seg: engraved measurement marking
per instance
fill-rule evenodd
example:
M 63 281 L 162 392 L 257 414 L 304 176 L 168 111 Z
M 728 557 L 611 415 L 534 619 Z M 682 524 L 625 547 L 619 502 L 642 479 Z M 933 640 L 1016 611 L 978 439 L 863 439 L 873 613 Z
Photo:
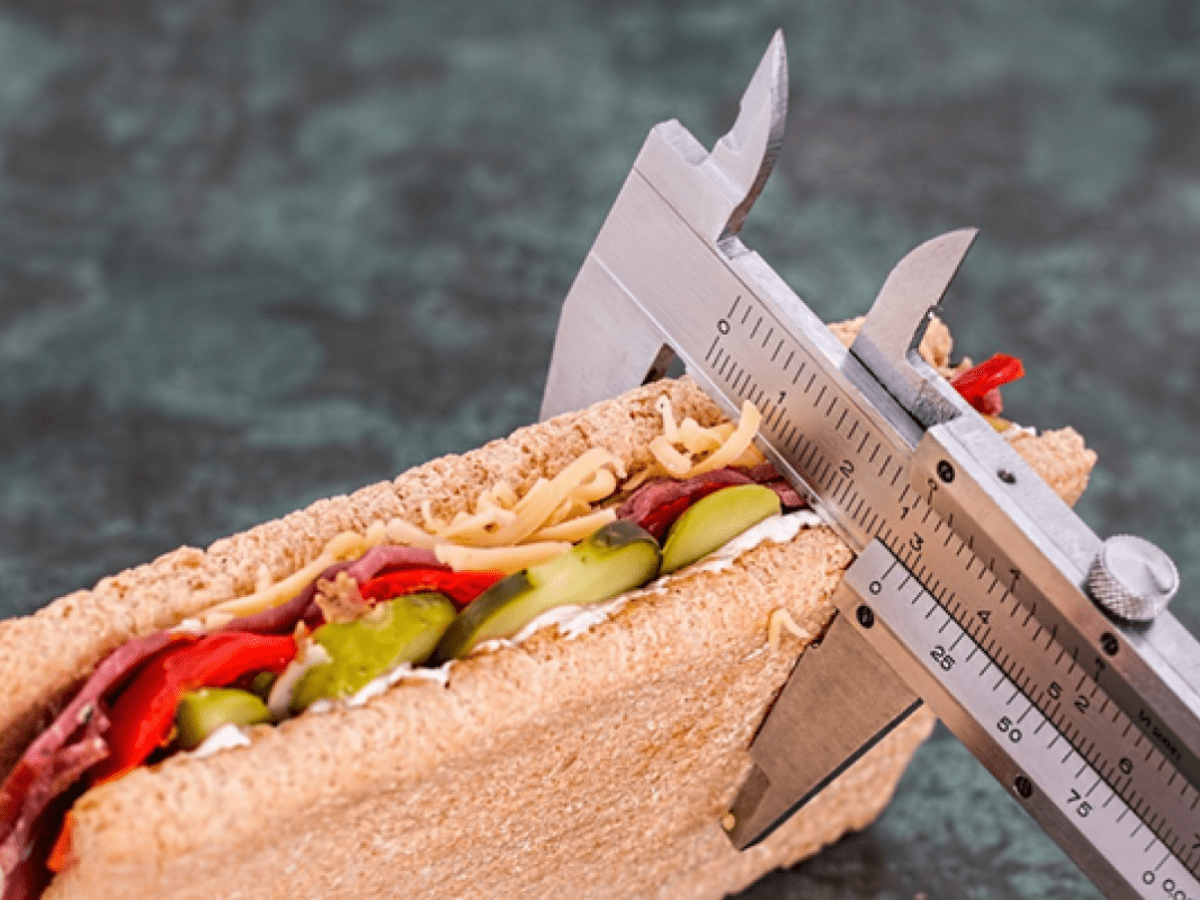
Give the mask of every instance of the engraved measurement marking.
M 1084 732 L 1082 727 L 1066 720 L 1066 712 L 1059 703 L 1046 708 L 1046 693 L 1017 660 L 1002 649 L 997 648 L 995 638 L 980 643 L 991 658 L 980 674 L 984 675 L 993 663 L 1024 696 L 1029 708 L 1037 708 L 1044 719 L 1040 731 L 1046 721 L 1050 721 L 1056 730 L 1047 747 L 1052 748 L 1059 739 L 1066 738 L 1069 747 L 1063 759 L 1064 765 L 1073 757 L 1082 760 L 1081 773 L 1091 766 L 1113 796 L 1120 796 L 1139 818 L 1138 829 L 1147 828 L 1153 836 L 1150 846 L 1157 844 L 1170 848 L 1174 833 L 1167 825 L 1168 818 L 1162 810 L 1151 810 L 1147 799 L 1130 790 L 1132 777 L 1122 782 L 1113 782 L 1112 775 L 1117 769 L 1102 756 L 1097 734 L 1094 739 Z M 1083 680 L 1076 686 L 1081 689 L 1089 679 L 1093 684 L 1079 696 L 1094 696 L 1099 685 L 1085 671 Z M 971 630 L 960 617 L 965 611 L 956 606 L 947 615 L 965 631 Z M 1195 860 L 1180 858 L 1187 871 L 1195 875 Z M 992 689 L 997 691 L 1006 679 L 1002 678 Z M 1157 751 L 1150 745 L 1147 759 Z M 1126 725 L 1123 735 L 1129 734 L 1131 723 Z M 1159 769 L 1167 761 L 1160 755 Z M 1135 746 L 1143 742 L 1139 733 Z M 1015 695 L 1007 699 L 1010 704 L 1016 699 Z M 1078 667 L 1070 660 L 1072 671 Z M 1060 651 L 1059 664 L 1064 659 Z M 1193 803 L 1200 799 L 1199 793 Z

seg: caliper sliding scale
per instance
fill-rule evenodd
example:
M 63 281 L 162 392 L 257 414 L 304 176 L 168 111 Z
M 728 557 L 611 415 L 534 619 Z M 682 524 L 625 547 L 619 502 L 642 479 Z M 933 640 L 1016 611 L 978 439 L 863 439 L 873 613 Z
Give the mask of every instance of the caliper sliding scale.
M 890 273 L 849 352 L 767 264 L 736 237 L 777 158 L 786 116 L 787 80 L 783 36 L 777 33 L 743 96 L 737 121 L 709 153 L 674 119 L 653 127 L 563 306 L 543 403 L 542 418 L 589 405 L 661 376 L 673 357 L 731 417 L 750 399 L 762 413 L 759 448 L 858 554 L 836 594 L 838 611 L 823 641 L 803 655 L 749 750 L 755 765 L 726 818 L 730 839 L 740 849 L 758 842 L 924 702 L 1108 896 L 1200 900 L 1200 645 L 1171 615 L 1161 612 L 1178 584 L 1178 573 L 1167 555 L 1138 537 L 1120 536 L 1102 542 L 914 350 L 975 235 L 973 229 L 947 233 L 914 249 Z

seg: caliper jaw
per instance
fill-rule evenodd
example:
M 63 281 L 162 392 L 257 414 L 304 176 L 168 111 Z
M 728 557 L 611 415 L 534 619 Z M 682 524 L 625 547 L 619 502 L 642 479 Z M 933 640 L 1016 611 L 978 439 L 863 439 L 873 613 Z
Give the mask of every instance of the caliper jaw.
M 745 251 L 735 237 L 772 171 L 783 137 L 787 104 L 787 64 L 782 33 L 777 31 L 741 99 L 737 120 L 710 153 L 675 119 L 653 127 L 563 304 L 541 410 L 542 419 L 608 399 L 662 375 L 672 357 L 667 336 L 627 287 L 630 267 L 654 268 L 658 256 L 674 253 L 675 247 L 645 247 L 643 259 L 613 250 L 623 217 L 637 216 L 647 199 L 670 207 L 696 233 L 691 237 L 712 245 L 731 256 Z
M 925 429 L 954 418 L 970 407 L 919 355 L 917 350 L 934 310 L 940 303 L 977 234 L 977 229 L 965 228 L 935 237 L 913 249 L 890 271 L 850 350 L 914 419 Z
M 805 650 L 756 736 L 749 751 L 754 765 L 730 808 L 731 817 L 726 820 L 729 840 L 740 851 L 764 839 L 794 812 L 806 804 L 920 707 L 922 701 L 847 620 L 858 600 L 848 588 L 840 584 L 834 598 L 840 609 L 821 642 Z

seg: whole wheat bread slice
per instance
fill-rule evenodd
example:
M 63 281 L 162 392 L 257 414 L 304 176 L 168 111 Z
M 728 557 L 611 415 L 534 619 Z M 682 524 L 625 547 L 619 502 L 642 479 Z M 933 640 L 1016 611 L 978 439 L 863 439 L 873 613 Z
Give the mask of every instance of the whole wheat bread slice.
M 834 611 L 829 599 L 851 555 L 829 530 L 815 527 L 785 544 L 760 544 L 722 572 L 693 571 L 627 605 L 607 621 L 570 640 L 547 628 L 520 645 L 481 654 L 453 666 L 448 685 L 406 680 L 366 705 L 257 728 L 252 745 L 200 761 L 179 756 L 86 793 L 74 806 L 74 865 L 56 879 L 46 897 L 351 897 L 430 896 L 719 897 L 868 823 L 882 810 L 913 751 L 933 725 L 928 712 L 915 715 L 763 844 L 741 855 L 732 850 L 718 822 L 748 769 L 748 743 L 804 647 L 822 633 Z M 0 703 L 1 748 L 9 764 L 76 679 L 122 641 L 173 623 L 219 599 L 250 590 L 261 564 L 281 578 L 317 555 L 334 533 L 398 515 L 416 521 L 422 500 L 448 518 L 502 477 L 522 490 L 542 475 L 551 476 L 590 446 L 607 446 L 634 470 L 648 463 L 647 443 L 661 428 L 653 401 L 667 392 L 676 411 L 709 424 L 721 418 L 710 400 L 687 379 L 649 385 L 609 402 L 524 429 L 462 456 L 444 457 L 346 497 L 336 497 L 212 545 L 207 552 L 185 548 L 64 598 L 30 618 L 0 623 L 0 671 L 15 688 Z M 1016 448 L 1070 502 L 1083 490 L 1094 456 L 1070 430 L 1016 439 Z M 782 606 L 804 632 L 773 651 L 767 646 L 767 620 Z

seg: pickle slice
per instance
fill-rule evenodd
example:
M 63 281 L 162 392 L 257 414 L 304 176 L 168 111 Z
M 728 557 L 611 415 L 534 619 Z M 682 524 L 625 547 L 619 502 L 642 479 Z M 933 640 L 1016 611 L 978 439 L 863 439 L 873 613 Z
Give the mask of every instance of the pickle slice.
M 514 574 L 493 585 L 465 608 L 446 631 L 433 656 L 434 662 L 464 657 L 480 642 L 491 639 L 510 637 L 539 615 L 557 606 L 585 605 L 605 600 L 645 583 L 657 575 L 660 558 L 658 543 L 647 531 L 627 520 L 617 520 L 601 527 L 589 537 L 558 557 Z
M 760 521 L 781 511 L 781 502 L 773 490 L 762 485 L 748 484 L 723 488 L 700 499 L 686 510 L 672 525 L 664 541 L 661 570 L 663 574 L 675 571 L 709 554 Z
M 299 678 L 293 690 L 290 706 L 291 712 L 298 713 L 319 699 L 348 697 L 354 694 L 374 678 L 405 662 L 419 664 L 427 659 L 457 612 L 453 603 L 443 595 L 436 593 L 422 593 L 404 596 L 378 605 L 363 617 L 354 622 L 325 624 L 313 633 L 313 639 L 328 652 L 332 661 L 313 666 Z
M 250 692 L 232 688 L 202 688 L 183 695 L 176 710 L 177 739 L 179 746 L 186 750 L 196 749 L 213 731 L 227 724 L 235 724 L 241 726 L 271 722 L 271 713 L 261 698 Z

